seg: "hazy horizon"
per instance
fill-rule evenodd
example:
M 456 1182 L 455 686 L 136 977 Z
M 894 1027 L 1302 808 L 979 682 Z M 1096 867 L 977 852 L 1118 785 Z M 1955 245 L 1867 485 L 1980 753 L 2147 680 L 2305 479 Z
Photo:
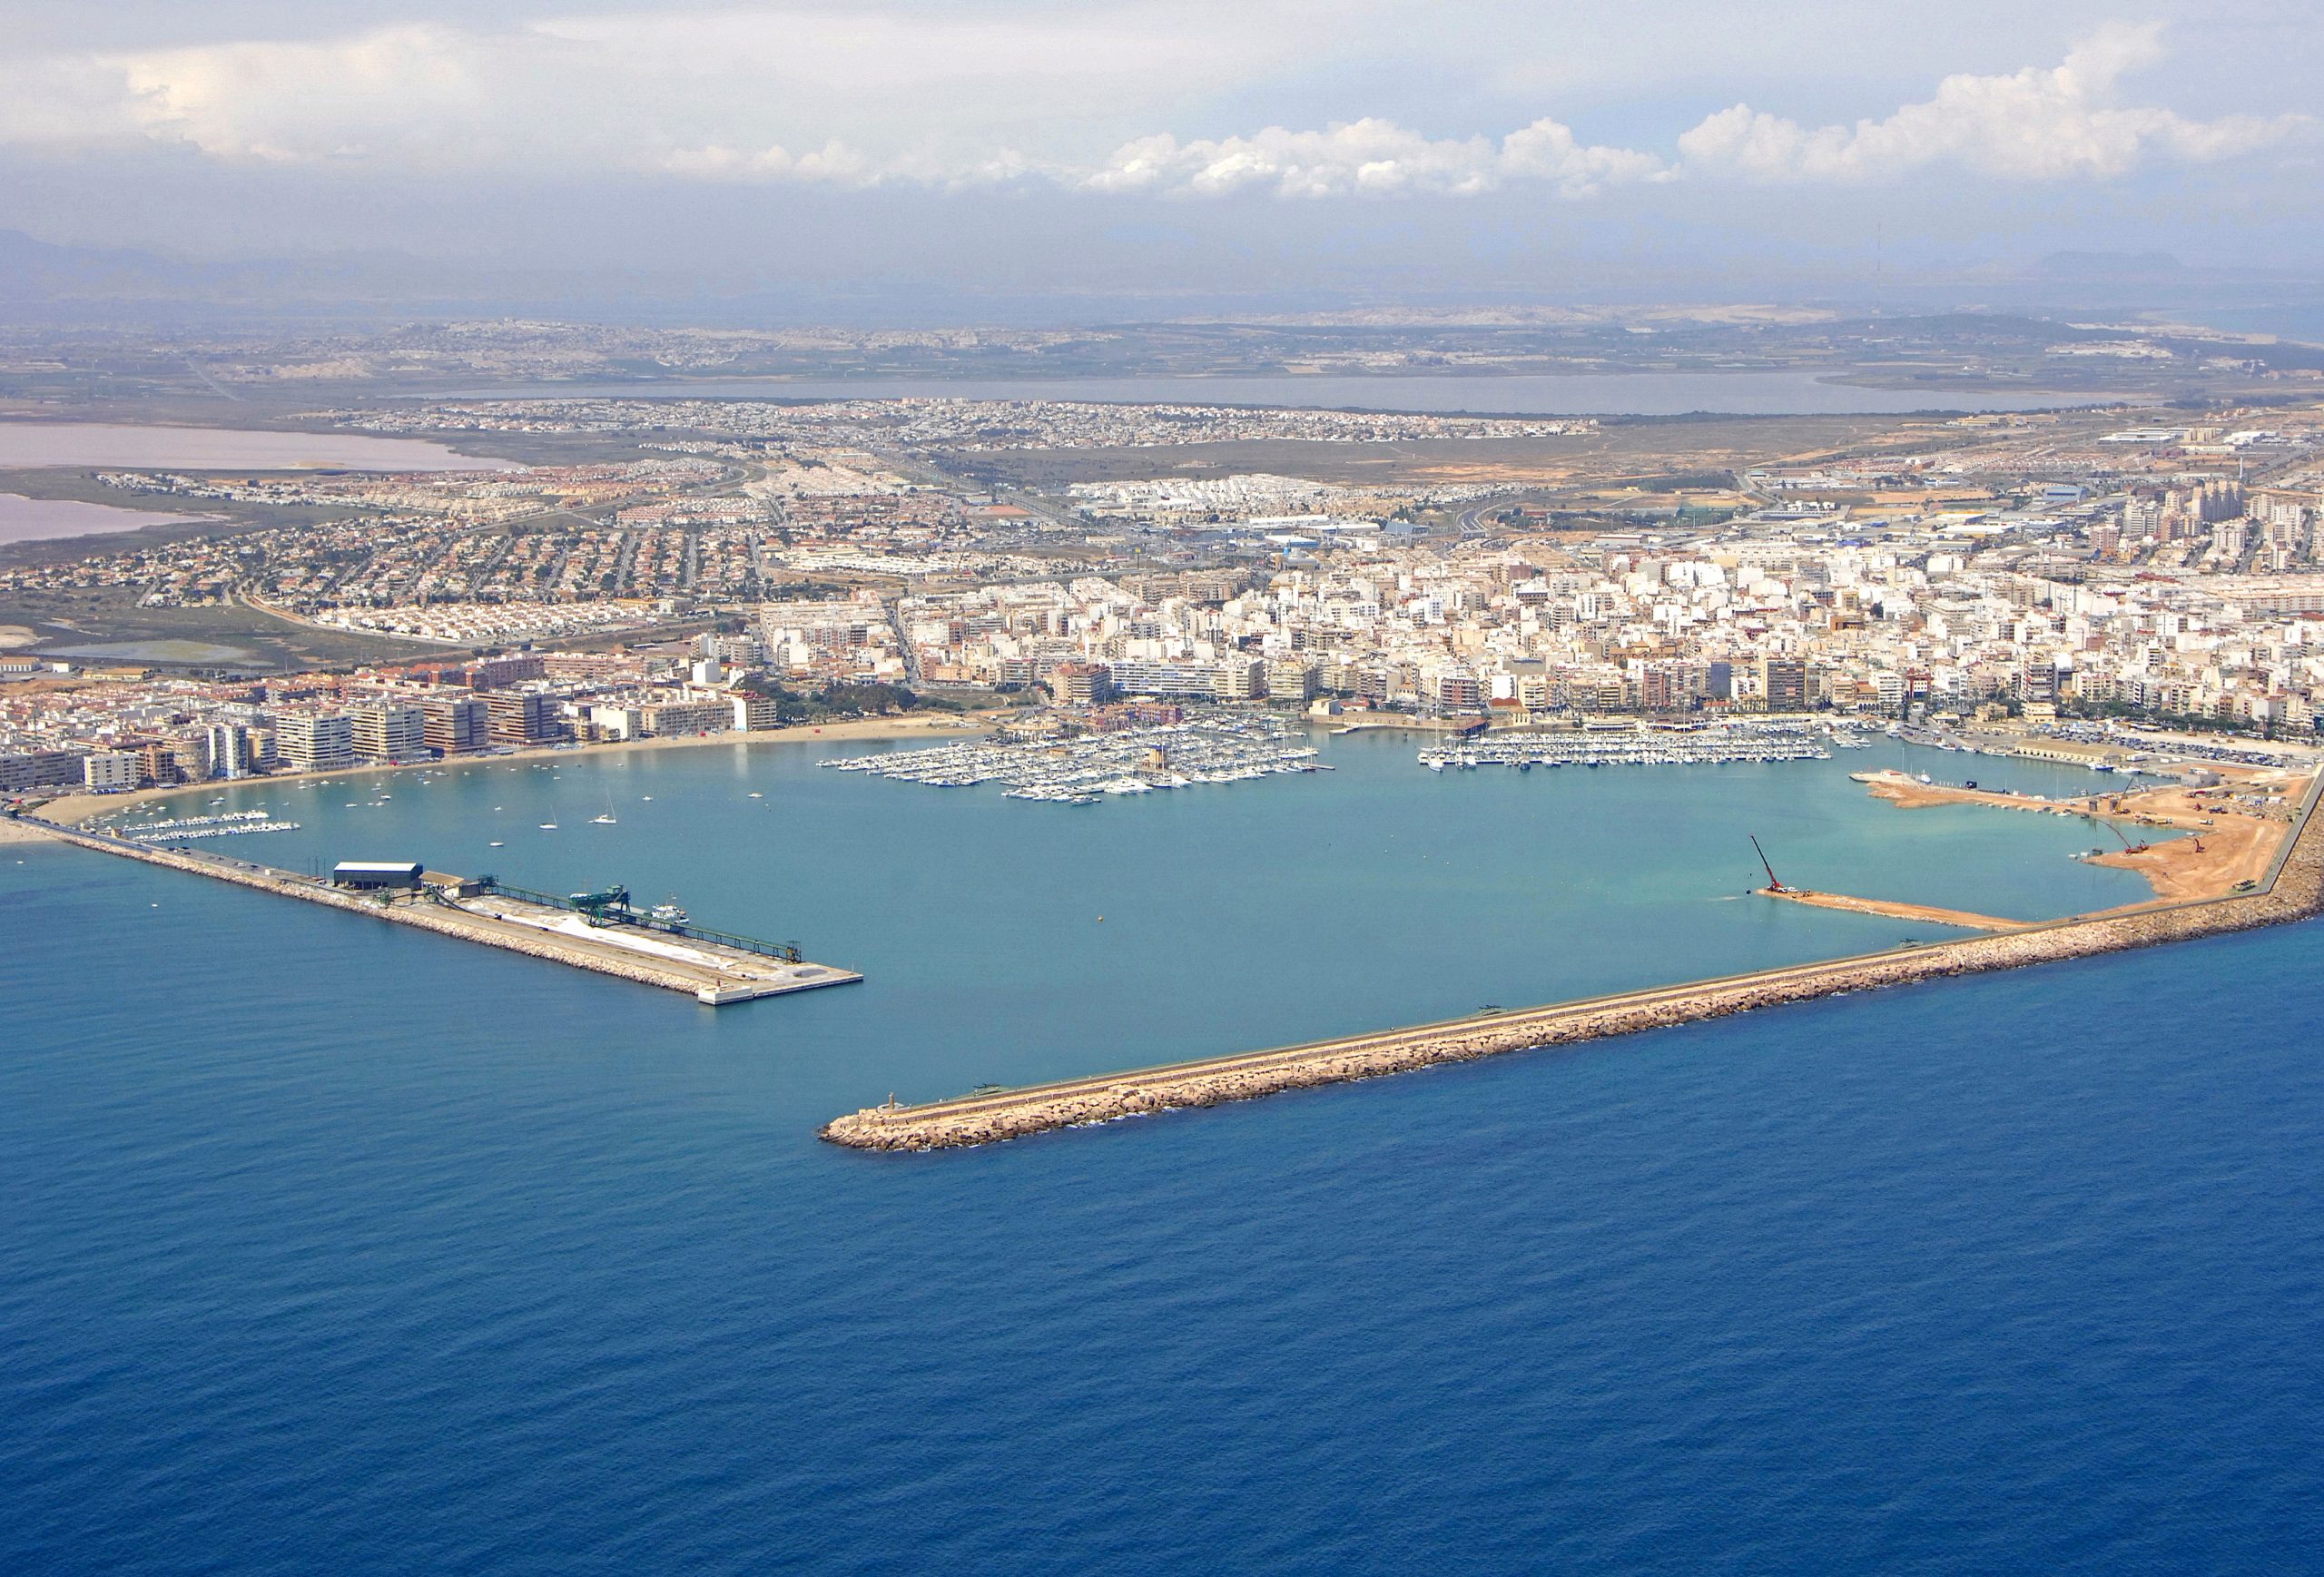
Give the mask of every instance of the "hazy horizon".
M 811 4 L 730 9 L 584 0 L 375 1 L 316 13 L 276 0 L 232 0 L 194 10 L 135 1 L 103 8 L 27 5 L 0 76 L 0 226 L 29 239 L 0 250 L 20 310 L 59 271 L 102 296 L 107 251 L 167 260 L 169 299 L 540 308 L 704 317 L 1096 320 L 1155 302 L 1172 311 L 1310 310 L 1392 302 L 1807 300 L 1906 308 L 2277 299 L 2317 276 L 2319 120 L 2303 107 L 2324 48 L 2304 9 L 2264 0 L 2228 5 L 1796 6 L 1768 19 L 1684 0 L 1656 0 L 1618 25 L 1581 6 L 1498 4 L 1444 13 L 1398 0 L 1226 7 L 1210 0 L 1155 0 L 1094 12 L 1051 5 Z M 2173 259 L 2160 282 L 2112 262 L 2043 268 L 2059 252 Z M 123 275 L 124 298 L 154 297 L 153 281 Z

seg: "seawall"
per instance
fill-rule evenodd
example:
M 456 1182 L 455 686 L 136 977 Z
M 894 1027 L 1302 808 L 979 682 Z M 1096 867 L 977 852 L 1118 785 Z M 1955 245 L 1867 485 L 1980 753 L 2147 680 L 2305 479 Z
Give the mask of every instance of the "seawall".
M 2306 919 L 2324 908 L 2324 836 L 2314 817 L 2324 775 L 2311 788 L 2264 882 L 2250 893 L 2036 924 L 1988 935 L 1581 1000 L 1526 1010 L 909 1106 L 873 1107 L 836 1119 L 820 1131 L 832 1143 L 873 1150 L 922 1150 L 980 1145 L 1117 1119 L 1254 1099 L 1286 1090 L 1354 1080 L 1513 1051 L 1558 1046 L 1709 1020 L 1821 997 L 2123 951 Z

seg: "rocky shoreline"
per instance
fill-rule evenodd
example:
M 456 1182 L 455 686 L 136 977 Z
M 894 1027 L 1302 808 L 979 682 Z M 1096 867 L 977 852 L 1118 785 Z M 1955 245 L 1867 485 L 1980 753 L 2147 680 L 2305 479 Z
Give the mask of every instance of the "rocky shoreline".
M 1454 1021 L 920 1105 L 875 1107 L 838 1118 L 819 1131 L 822 1138 L 851 1148 L 888 1151 L 964 1148 L 1129 1117 L 1256 1099 L 1287 1090 L 1373 1078 L 1512 1051 L 1559 1046 L 1709 1020 L 1833 995 L 2112 952 L 2303 920 L 2324 909 L 2324 833 L 2311 831 L 2321 781 L 2310 793 L 2270 882 L 2251 893 L 2041 924 L 1989 935 Z

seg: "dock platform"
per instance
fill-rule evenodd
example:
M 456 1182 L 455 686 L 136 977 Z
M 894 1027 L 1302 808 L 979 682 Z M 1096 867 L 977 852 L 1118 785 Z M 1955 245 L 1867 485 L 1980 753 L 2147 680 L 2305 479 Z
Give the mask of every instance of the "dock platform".
M 440 887 L 395 893 L 360 893 L 311 877 L 218 854 L 144 843 L 25 816 L 15 823 L 71 844 L 328 906 L 691 995 L 705 1005 L 718 1006 L 862 981 L 861 973 L 796 958 L 794 950 L 690 930 L 596 920 L 535 898 L 488 888 L 455 897 Z

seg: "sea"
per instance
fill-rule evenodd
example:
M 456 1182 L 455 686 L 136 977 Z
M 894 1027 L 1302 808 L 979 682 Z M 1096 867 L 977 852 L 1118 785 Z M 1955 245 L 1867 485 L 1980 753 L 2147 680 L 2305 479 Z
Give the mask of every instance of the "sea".
M 1886 806 L 1846 776 L 1879 765 L 2053 794 L 2103 783 L 2078 771 L 1895 745 L 1790 764 L 1426 773 L 1408 734 L 1318 735 L 1329 772 L 1059 807 L 818 769 L 863 743 L 717 744 L 196 792 L 177 814 L 262 806 L 301 828 L 204 845 L 284 866 L 392 857 L 555 892 L 610 883 L 865 972 L 866 983 L 717 1010 L 654 990 L 73 849 L 0 844 L 0 1570 L 45 1572 L 2203 1572 L 2313 1570 L 2324 1497 L 2324 980 L 2313 926 L 1827 1000 L 1688 1028 L 923 1157 L 861 1155 L 816 1141 L 821 1121 L 894 1093 L 906 1100 L 1895 944 L 1911 925 L 1762 900 L 1751 834 L 1791 882 L 2019 916 L 2076 912 L 2142 896 L 2138 878 L 2071 859 L 2105 835 L 2077 818 Z

